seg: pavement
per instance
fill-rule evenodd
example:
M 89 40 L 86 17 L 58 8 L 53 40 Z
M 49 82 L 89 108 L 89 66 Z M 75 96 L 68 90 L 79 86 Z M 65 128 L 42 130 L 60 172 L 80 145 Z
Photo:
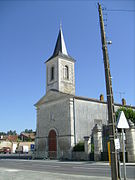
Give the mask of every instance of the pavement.
M 31 180 L 29 179 L 36 180 L 55 180 L 53 179 L 58 180 L 110 180 L 110 178 L 108 177 L 103 177 L 89 176 L 75 175 L 63 174 L 55 173 L 43 172 L 28 170 L 9 169 L 5 168 L 0 168 L 0 180 Z
M 20 163 L 25 165 L 25 163 L 31 163 L 31 166 L 35 167 L 34 166 L 34 164 L 37 164 L 45 168 L 45 166 L 57 168 L 58 166 L 58 162 L 62 167 L 66 164 L 64 163 L 68 164 L 65 166 L 70 166 L 72 162 L 73 166 L 74 167 L 86 166 L 85 167 L 90 170 L 89 165 L 95 166 L 94 170 L 95 169 L 97 169 L 97 173 L 100 166 L 101 166 L 106 169 L 109 164 L 110 163 L 103 162 L 99 162 L 81 161 L 60 161 L 62 162 L 55 160 L 15 160 L 6 160 L 6 162 L 9 161 L 10 164 L 11 162 L 10 166 L 6 167 L 2 166 L 2 165 L 5 161 L 5 160 L 0 160 L 1 166 L 0 169 L 0 180 L 112 180 L 110 179 L 112 178 L 103 176 L 104 177 L 93 175 L 84 175 L 77 173 L 79 174 L 66 174 L 66 172 L 56 173 L 58 172 L 51 172 L 35 170 L 34 168 L 29 169 L 22 169 L 18 168 Z M 132 170 L 134 168 L 135 164 L 135 163 L 126 163 L 126 166 L 132 166 Z M 11 165 L 15 164 L 19 164 L 16 167 Z M 131 178 L 127 178 L 127 180 L 134 180 Z M 76 169 L 73 169 L 73 170 L 74 171 Z
M 108 166 L 109 164 L 109 162 L 103 161 L 69 161 L 71 160 L 67 161 L 53 160 L 44 159 L 46 160 L 42 159 L 33 159 L 35 160 L 30 160 L 30 162 L 44 162 L 48 163 L 46 162 L 51 163 L 49 162 L 54 163 L 52 162 L 57 163 L 62 163 L 60 164 L 64 163 L 69 164 L 67 163 L 71 164 L 69 163 L 76 164 L 87 164 L 85 163 L 89 164 L 98 165 L 104 166 Z M 130 162 L 126 163 L 125 162 L 126 166 L 135 166 L 135 163 L 128 163 Z M 6 159 L 6 161 L 10 160 L 15 161 L 19 161 L 19 159 Z M 29 160 L 24 159 L 20 161 L 26 161 L 26 162 Z M 120 164 L 123 165 L 123 163 Z

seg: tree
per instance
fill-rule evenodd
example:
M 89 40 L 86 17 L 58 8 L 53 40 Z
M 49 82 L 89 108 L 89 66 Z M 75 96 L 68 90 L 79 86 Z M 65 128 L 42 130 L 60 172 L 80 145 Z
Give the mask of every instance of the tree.
M 0 132 L 0 135 L 6 135 L 6 133 L 4 132 Z
M 131 120 L 135 125 L 135 111 L 133 109 L 129 108 L 121 107 L 123 108 L 119 108 L 116 112 L 116 119 L 117 119 L 120 111 L 123 111 L 125 115 L 125 118 L 126 116 L 127 120 Z
M 23 132 L 28 133 L 32 133 L 34 131 L 31 129 L 25 129 L 25 131 Z
M 16 130 L 12 131 L 12 130 L 8 131 L 7 130 L 7 135 L 17 135 Z

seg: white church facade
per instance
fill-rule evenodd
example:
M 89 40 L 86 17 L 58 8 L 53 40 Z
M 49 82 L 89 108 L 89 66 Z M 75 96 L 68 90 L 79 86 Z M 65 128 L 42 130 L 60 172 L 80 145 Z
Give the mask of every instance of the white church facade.
M 104 100 L 102 94 L 99 100 L 95 99 L 87 98 L 83 97 L 79 97 L 75 95 L 75 67 L 74 69 L 75 61 L 73 58 L 68 55 L 62 31 L 62 29 L 60 28 L 56 44 L 53 55 L 46 61 L 46 94 L 35 104 L 37 111 L 36 143 L 35 141 L 36 149 L 36 156 L 40 158 L 50 157 L 51 158 L 59 158 L 63 157 L 67 158 L 71 158 L 72 149 L 77 143 L 83 140 L 85 136 L 90 136 L 95 125 L 107 125 L 108 117 L 107 104 Z M 118 104 L 115 104 L 115 111 L 122 105 Z

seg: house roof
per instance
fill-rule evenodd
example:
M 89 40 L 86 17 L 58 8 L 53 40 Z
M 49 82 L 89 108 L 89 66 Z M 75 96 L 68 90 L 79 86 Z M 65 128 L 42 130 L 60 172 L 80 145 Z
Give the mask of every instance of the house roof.
M 35 132 L 29 133 L 24 133 L 26 132 L 20 134 L 20 135 L 25 137 L 28 138 L 35 139 Z
M 7 140 L 14 142 L 16 142 L 18 138 L 18 135 L 8 135 L 7 138 Z

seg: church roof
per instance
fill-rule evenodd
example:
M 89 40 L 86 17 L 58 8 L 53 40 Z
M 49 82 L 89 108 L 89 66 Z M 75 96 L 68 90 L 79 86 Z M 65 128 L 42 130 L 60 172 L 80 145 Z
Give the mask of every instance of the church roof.
M 107 104 L 107 103 L 106 101 L 102 101 L 94 98 L 90 98 L 79 96 L 74 95 L 65 93 L 55 90 L 50 90 L 47 94 L 42 97 L 35 105 L 37 107 L 40 105 L 45 103 L 46 102 L 50 102 L 56 100 L 57 100 L 64 97 L 73 98 L 80 100 L 94 102 L 103 104 Z M 135 106 L 127 105 L 126 105 L 123 107 L 130 108 L 135 109 Z M 113 104 L 116 106 L 122 107 L 124 106 L 121 104 L 117 103 Z
M 62 28 L 60 27 L 59 33 L 57 39 L 55 48 L 53 54 L 53 56 L 55 56 L 59 54 L 59 52 L 63 54 L 68 56 L 68 55 L 65 43 L 63 35 Z
M 94 98 L 90 98 L 79 96 L 74 96 L 75 99 L 87 101 L 96 102 L 98 103 L 107 104 L 107 101 L 102 101 Z M 123 105 L 118 103 L 114 103 L 114 106 L 118 106 L 123 107 L 135 109 L 135 106 L 127 105 L 123 106 Z
M 55 48 L 53 54 L 46 62 L 47 62 L 51 59 L 57 56 L 59 56 L 67 59 L 71 61 L 75 61 L 74 60 L 71 56 L 68 55 L 65 43 L 63 34 L 61 25 L 60 28 L 56 43 Z

